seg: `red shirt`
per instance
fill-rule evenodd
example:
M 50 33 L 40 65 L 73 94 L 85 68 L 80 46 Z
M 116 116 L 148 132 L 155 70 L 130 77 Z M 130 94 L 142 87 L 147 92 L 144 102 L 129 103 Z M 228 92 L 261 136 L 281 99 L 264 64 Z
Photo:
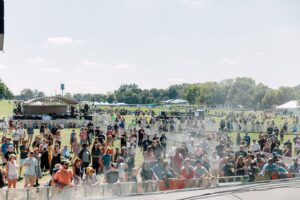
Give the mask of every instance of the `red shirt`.
M 175 171 L 179 172 L 182 166 L 183 158 L 181 154 L 179 153 L 180 154 L 175 154 L 172 158 L 173 166 Z
M 187 179 L 193 179 L 194 175 L 194 172 L 192 167 L 189 167 L 187 170 L 184 166 L 181 170 L 181 174 L 182 178 Z

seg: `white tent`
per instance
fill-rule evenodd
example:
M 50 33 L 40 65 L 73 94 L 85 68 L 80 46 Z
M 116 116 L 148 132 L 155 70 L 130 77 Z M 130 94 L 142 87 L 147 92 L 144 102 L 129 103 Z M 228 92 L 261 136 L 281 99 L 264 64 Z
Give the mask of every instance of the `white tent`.
M 298 116 L 300 116 L 300 106 L 298 101 L 297 100 L 293 100 L 279 106 L 275 107 L 275 110 L 279 112 L 286 112 L 286 111 L 290 113 L 293 113 L 293 115 Z
M 290 101 L 286 103 L 279 106 L 275 107 L 276 110 L 290 110 L 297 109 L 299 108 L 299 104 L 298 101 L 294 100 L 292 101 Z

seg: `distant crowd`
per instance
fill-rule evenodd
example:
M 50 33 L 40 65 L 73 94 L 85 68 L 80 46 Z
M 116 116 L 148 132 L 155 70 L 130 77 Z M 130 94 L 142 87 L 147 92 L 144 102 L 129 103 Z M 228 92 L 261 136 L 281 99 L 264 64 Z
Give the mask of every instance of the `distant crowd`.
M 148 119 L 142 115 L 136 118 L 136 127 L 127 130 L 127 124 L 124 117 L 120 115 L 114 115 L 112 124 L 104 127 L 97 127 L 91 122 L 87 122 L 80 130 L 62 129 L 56 124 L 41 124 L 37 129 L 31 124 L 25 124 L 21 121 L 9 122 L 7 128 L 2 130 L 3 134 L 1 141 L 1 155 L 3 167 L 0 171 L 0 187 L 16 188 L 17 181 L 24 181 L 24 187 L 37 187 L 41 185 L 53 186 L 61 188 L 79 185 L 96 185 L 105 183 L 128 182 L 145 182 L 153 180 L 159 180 L 163 183 L 162 187 L 169 189 L 173 180 L 185 180 L 186 184 L 193 184 L 187 180 L 200 179 L 201 183 L 209 185 L 210 181 L 219 177 L 247 176 L 249 181 L 256 181 L 266 179 L 291 178 L 299 173 L 298 156 L 300 152 L 300 137 L 295 135 L 293 141 L 288 140 L 284 141 L 285 132 L 284 127 L 278 127 L 271 124 L 265 132 L 259 134 L 259 140 L 252 139 L 247 132 L 242 138 L 240 132 L 236 134 L 236 141 L 233 141 L 223 121 L 220 122 L 219 131 L 213 133 L 205 131 L 205 122 L 197 119 L 188 119 L 180 122 L 182 127 L 175 125 L 177 120 L 165 122 L 157 121 L 153 118 Z M 169 146 L 169 141 L 173 134 L 187 134 L 184 141 L 177 141 L 176 146 Z M 176 127 L 178 133 L 172 133 L 172 124 Z M 65 131 L 71 131 L 67 139 Z M 193 127 L 184 131 L 183 127 Z M 149 126 L 153 123 L 157 126 Z M 142 187 L 148 188 L 147 184 Z

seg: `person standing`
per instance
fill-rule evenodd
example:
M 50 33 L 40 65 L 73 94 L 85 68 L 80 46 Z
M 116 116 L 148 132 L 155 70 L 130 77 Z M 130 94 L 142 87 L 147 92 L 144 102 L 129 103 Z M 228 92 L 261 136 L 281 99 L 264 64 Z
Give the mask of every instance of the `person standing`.
M 18 154 L 19 153 L 19 149 L 18 144 L 19 146 L 20 135 L 19 128 L 16 129 L 15 128 L 12 132 L 12 136 L 13 142 L 14 152 L 15 150 Z
M 88 144 L 83 144 L 82 147 L 83 149 L 80 151 L 79 156 L 79 157 L 81 160 L 84 168 L 87 168 L 89 165 L 91 161 L 91 154 L 88 148 Z
M 54 174 L 53 179 L 53 184 L 58 187 L 62 188 L 67 187 L 71 187 L 72 185 L 73 175 L 72 171 L 68 170 L 68 162 L 64 161 L 62 161 L 61 166 L 62 164 L 62 168 Z
M 38 161 L 34 158 L 34 154 L 35 153 L 31 152 L 28 154 L 28 158 L 26 158 L 26 159 L 23 166 L 26 167 L 24 175 L 25 175 L 25 184 L 24 186 L 25 188 L 29 186 L 29 187 L 33 187 L 36 181 L 37 175 L 36 171 L 36 167 L 38 167 Z
M 18 177 L 18 166 L 16 160 L 16 155 L 14 154 L 10 154 L 9 159 L 6 166 L 7 176 L 8 184 L 8 188 L 12 188 L 10 187 L 16 188 L 16 185 Z
M 27 141 L 23 141 L 21 146 L 20 147 L 20 160 L 19 175 L 19 179 L 21 179 L 22 169 L 23 166 L 25 161 L 28 156 L 29 150 L 29 146 L 27 145 Z
M 99 170 L 99 166 L 100 166 L 99 162 L 101 155 L 101 151 L 99 147 L 99 144 L 97 143 L 95 143 L 92 148 L 91 152 L 92 158 L 92 166 L 96 173 L 96 175 L 98 174 Z
M 50 170 L 50 174 L 52 175 L 54 167 L 55 167 L 55 164 L 61 163 L 61 153 L 58 145 L 55 145 L 54 148 L 52 155 L 51 164 Z
M 27 134 L 29 145 L 31 144 L 33 137 L 34 133 L 34 129 L 32 124 L 29 124 L 27 128 Z
M 164 149 L 163 150 L 163 155 L 165 159 L 166 156 L 167 142 L 167 138 L 164 133 L 163 133 L 161 137 L 160 138 L 160 142 Z

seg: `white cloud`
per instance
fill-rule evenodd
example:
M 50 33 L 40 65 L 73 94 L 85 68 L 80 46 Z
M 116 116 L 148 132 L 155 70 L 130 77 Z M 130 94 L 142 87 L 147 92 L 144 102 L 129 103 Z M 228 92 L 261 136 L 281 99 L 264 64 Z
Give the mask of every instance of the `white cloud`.
M 87 60 L 83 60 L 82 62 L 81 60 L 81 64 L 87 66 L 106 66 L 104 64 L 97 62 Z
M 0 70 L 6 70 L 8 67 L 5 65 L 0 64 Z
M 260 56 L 264 55 L 264 53 L 259 51 L 259 52 L 256 53 L 256 56 Z
M 222 62 L 228 65 L 233 65 L 237 64 L 236 61 L 233 60 L 227 57 L 226 57 L 222 59 Z
M 134 68 L 134 66 L 133 65 L 125 64 L 116 64 L 118 65 L 114 65 L 113 68 L 118 69 L 127 69 Z
M 35 57 L 33 58 L 29 58 L 28 61 L 34 63 L 40 63 L 46 60 L 40 57 Z
M 49 37 L 47 40 L 48 44 L 56 46 L 64 45 L 81 44 L 85 44 L 85 42 L 81 40 L 77 39 L 73 39 L 70 37 Z
M 72 38 L 68 37 L 49 37 L 47 41 L 48 41 L 49 44 L 54 45 L 66 45 L 73 44 L 74 42 Z
M 59 73 L 63 72 L 63 70 L 59 68 L 53 68 L 43 67 L 41 70 L 41 71 L 49 73 Z

